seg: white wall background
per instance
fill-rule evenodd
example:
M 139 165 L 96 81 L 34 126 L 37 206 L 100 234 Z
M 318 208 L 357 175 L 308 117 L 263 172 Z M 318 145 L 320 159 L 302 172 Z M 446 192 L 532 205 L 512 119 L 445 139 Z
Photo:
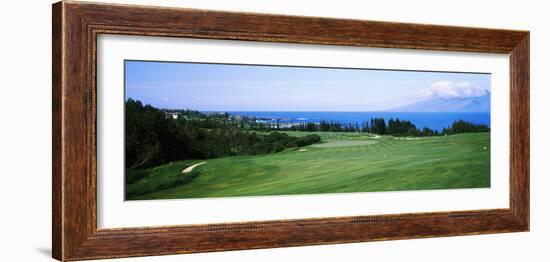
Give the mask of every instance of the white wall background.
M 520 1 L 420 1 L 374 1 L 370 2 L 358 0 L 318 1 L 279 0 L 249 1 L 243 0 L 221 1 L 208 0 L 198 1 L 171 0 L 157 1 L 135 0 L 104 1 L 109 2 L 148 4 L 226 10 L 349 18 L 530 30 L 531 34 L 531 193 L 532 202 L 531 233 L 521 233 L 395 241 L 226 252 L 128 259 L 123 261 L 233 261 L 281 261 L 299 259 L 303 261 L 331 261 L 344 259 L 348 261 L 443 261 L 549 261 L 550 256 L 545 249 L 550 241 L 550 191 L 545 188 L 550 185 L 549 168 L 545 162 L 550 141 L 546 132 L 550 127 L 547 121 L 550 104 L 545 100 L 550 98 L 550 80 L 546 72 L 550 67 L 550 28 L 544 25 L 549 22 L 545 1 L 528 0 Z M 48 261 L 51 253 L 51 123 L 51 1 L 5 1 L 0 12 L 0 27 L 2 35 L 0 42 L 0 198 L 1 204 L 0 226 L 1 261 Z

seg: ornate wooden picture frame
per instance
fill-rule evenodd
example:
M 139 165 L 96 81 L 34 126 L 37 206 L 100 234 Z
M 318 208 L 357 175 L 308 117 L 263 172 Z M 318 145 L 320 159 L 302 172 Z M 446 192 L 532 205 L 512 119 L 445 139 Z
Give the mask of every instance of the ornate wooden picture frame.
M 66 1 L 53 4 L 53 94 L 53 139 L 53 257 L 61 261 L 248 249 L 433 237 L 529 231 L 529 32 L 506 30 L 305 17 L 211 11 L 189 9 L 103 4 Z M 510 133 L 509 208 L 466 211 L 399 214 L 266 221 L 259 222 L 210 224 L 108 229 L 97 229 L 96 146 L 96 65 L 97 39 L 100 34 L 176 37 L 351 46 L 493 53 L 508 54 L 510 61 Z

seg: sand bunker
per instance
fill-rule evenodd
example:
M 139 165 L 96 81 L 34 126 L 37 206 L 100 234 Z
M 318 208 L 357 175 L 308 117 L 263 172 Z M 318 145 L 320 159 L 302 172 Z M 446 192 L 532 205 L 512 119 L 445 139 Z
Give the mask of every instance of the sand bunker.
M 206 162 L 200 162 L 202 163 L 198 163 L 190 166 L 181 171 L 181 173 L 187 173 L 191 172 L 195 167 L 208 163 Z

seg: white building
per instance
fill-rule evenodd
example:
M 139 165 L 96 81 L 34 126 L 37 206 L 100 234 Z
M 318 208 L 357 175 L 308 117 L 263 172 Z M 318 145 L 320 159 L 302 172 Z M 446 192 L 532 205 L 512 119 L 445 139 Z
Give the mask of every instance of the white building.
M 179 116 L 180 113 L 176 112 L 166 112 L 165 115 L 166 113 L 166 118 L 169 118 L 177 120 Z

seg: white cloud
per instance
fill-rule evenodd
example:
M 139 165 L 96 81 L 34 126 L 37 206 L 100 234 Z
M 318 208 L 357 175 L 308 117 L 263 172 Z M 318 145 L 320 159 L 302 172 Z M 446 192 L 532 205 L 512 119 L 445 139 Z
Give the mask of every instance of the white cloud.
M 451 81 L 439 81 L 434 83 L 427 89 L 421 90 L 420 96 L 423 97 L 456 98 L 477 97 L 485 95 L 489 91 L 485 89 L 470 82 L 460 82 L 456 83 Z

